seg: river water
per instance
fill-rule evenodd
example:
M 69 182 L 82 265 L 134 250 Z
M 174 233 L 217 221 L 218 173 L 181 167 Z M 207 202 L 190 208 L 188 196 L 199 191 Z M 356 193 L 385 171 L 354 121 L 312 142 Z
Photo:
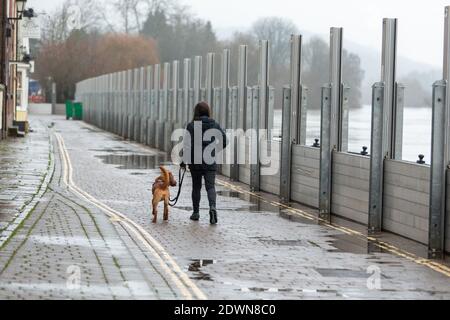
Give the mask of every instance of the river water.
M 429 165 L 431 154 L 431 132 L 432 108 L 405 108 L 404 113 L 403 138 L 403 160 L 417 162 L 419 153 L 425 155 L 425 160 Z M 367 146 L 370 152 L 371 128 L 371 106 L 367 105 L 362 108 L 350 110 L 349 117 L 349 152 L 353 152 L 360 153 L 363 146 Z M 307 122 L 307 145 L 312 145 L 315 139 L 320 138 L 320 110 L 309 110 Z M 281 130 L 282 115 L 281 110 L 276 110 L 274 117 L 274 130 Z

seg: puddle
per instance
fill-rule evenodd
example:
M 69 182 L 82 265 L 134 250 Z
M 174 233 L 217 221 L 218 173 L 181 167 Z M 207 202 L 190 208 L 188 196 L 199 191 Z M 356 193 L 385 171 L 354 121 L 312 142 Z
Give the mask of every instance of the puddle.
M 333 239 L 327 242 L 336 249 L 326 250 L 331 253 L 336 252 L 348 253 L 359 254 L 364 254 L 373 253 L 374 251 L 369 249 L 371 249 L 368 241 L 365 241 L 356 237 L 345 234 L 341 234 L 343 235 L 339 235 L 329 236 Z
M 217 260 L 190 260 L 193 262 L 189 265 L 188 270 L 189 272 L 193 272 L 194 274 L 191 278 L 195 280 L 213 281 L 211 275 L 202 271 L 202 268 L 207 266 L 209 265 L 216 264 Z
M 87 127 L 83 127 L 80 129 L 85 130 L 91 132 L 97 133 L 102 132 L 104 132 L 98 129 L 95 129 Z
M 254 196 L 234 191 L 222 190 L 217 191 L 217 195 L 229 198 L 239 199 L 246 202 L 250 202 L 250 206 L 245 206 L 231 209 L 237 211 L 242 211 L 256 213 L 265 212 L 269 212 L 280 213 L 280 208 L 264 201 Z
M 94 149 L 90 149 L 89 151 L 99 152 L 110 153 L 112 154 L 117 153 L 133 153 L 134 151 L 127 149 L 126 149 L 122 147 L 114 147 L 112 148 Z
M 167 156 L 163 155 L 148 155 L 130 154 L 122 155 L 112 154 L 107 155 L 99 155 L 95 157 L 101 159 L 103 163 L 108 164 L 114 165 L 118 166 L 118 169 L 127 170 L 133 169 L 136 170 L 154 169 L 159 168 L 160 165 L 167 165 Z
M 239 192 L 233 191 L 225 191 L 221 190 L 223 191 L 217 191 L 217 195 L 227 197 L 236 198 L 240 198 L 241 194 Z

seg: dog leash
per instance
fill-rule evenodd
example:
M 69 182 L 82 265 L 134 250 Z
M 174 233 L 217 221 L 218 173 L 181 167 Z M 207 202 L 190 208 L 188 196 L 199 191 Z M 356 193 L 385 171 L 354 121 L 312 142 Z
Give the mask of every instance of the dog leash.
M 179 181 L 180 181 L 179 185 L 179 189 L 177 195 L 174 199 L 170 199 L 169 204 L 172 207 L 174 207 L 177 203 L 180 197 L 183 183 L 186 172 L 186 168 L 184 168 L 180 167 L 179 174 Z

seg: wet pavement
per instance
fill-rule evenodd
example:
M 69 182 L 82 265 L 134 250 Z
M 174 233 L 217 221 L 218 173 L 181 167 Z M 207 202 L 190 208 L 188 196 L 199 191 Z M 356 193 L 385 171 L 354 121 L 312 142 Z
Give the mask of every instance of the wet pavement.
M 49 170 L 49 154 L 50 156 L 49 139 L 47 129 L 43 123 L 38 122 L 35 127 L 30 127 L 34 132 L 25 138 L 13 138 L 0 142 L 0 246 L 17 228 L 31 209 L 33 202 L 38 196 L 47 174 Z
M 450 279 L 445 264 L 440 268 L 421 263 L 420 254 L 427 251 L 422 245 L 387 234 L 381 237 L 392 245 L 373 243 L 359 231 L 364 228 L 336 219 L 334 226 L 319 225 L 314 218 L 315 211 L 298 205 L 288 208 L 278 205 L 276 198 L 267 194 L 252 195 L 243 184 L 231 184 L 224 178 L 220 178 L 218 190 L 219 225 L 210 227 L 206 194 L 202 196 L 200 223 L 191 222 L 190 177 L 186 177 L 181 199 L 176 207 L 170 210 L 170 222 L 151 223 L 151 187 L 154 180 L 160 174 L 158 166 L 165 163 L 178 177 L 178 169 L 170 165 L 164 154 L 135 143 L 131 143 L 82 122 L 67 121 L 62 118 L 32 118 L 32 123 L 41 123 L 44 129 L 48 123 L 55 122 L 47 134 L 52 137 L 54 160 L 54 175 L 48 191 L 24 225 L 0 251 L 0 298 L 64 298 L 131 299 L 136 298 L 159 299 L 186 298 L 185 286 L 193 298 L 228 299 L 450 299 Z M 79 191 L 65 187 L 65 158 L 61 155 L 58 135 L 63 142 L 73 171 L 73 184 Z M 74 271 L 78 270 L 81 281 L 76 289 L 71 288 Z M 404 254 L 401 248 L 413 250 L 418 256 Z M 121 224 L 129 220 L 135 226 L 127 229 Z M 139 238 L 151 239 L 146 243 Z

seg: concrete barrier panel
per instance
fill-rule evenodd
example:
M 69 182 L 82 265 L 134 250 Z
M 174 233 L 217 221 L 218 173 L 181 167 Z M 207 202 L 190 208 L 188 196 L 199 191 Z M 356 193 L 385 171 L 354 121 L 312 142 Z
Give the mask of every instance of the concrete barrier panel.
M 332 214 L 340 216 L 366 225 L 368 221 L 369 185 L 369 180 L 370 158 L 347 153 L 333 152 L 332 183 L 332 191 L 331 204 Z
M 294 145 L 292 150 L 293 154 L 292 162 L 291 181 L 291 198 L 295 201 L 318 209 L 319 201 L 319 185 L 320 149 L 298 145 Z
M 260 186 L 261 190 L 272 194 L 279 195 L 280 185 L 280 158 L 281 146 L 280 142 L 276 141 L 268 141 L 268 154 L 272 162 L 270 166 L 272 166 L 271 171 L 273 170 L 277 173 L 269 175 L 261 175 L 261 184 Z M 262 164 L 261 171 L 264 172 L 264 168 L 268 166 Z
M 384 185 L 385 191 L 383 209 L 383 229 L 394 233 L 425 244 L 428 244 L 428 237 L 429 201 L 430 167 L 402 161 L 387 160 L 385 164 L 385 174 Z
M 244 154 L 245 156 L 245 164 L 240 164 L 239 169 L 239 178 L 240 182 L 250 185 L 250 167 L 249 162 L 250 164 L 249 153 L 250 155 L 249 146 L 249 139 L 245 139 L 245 143 L 240 143 L 238 146 L 239 150 L 239 154 Z

